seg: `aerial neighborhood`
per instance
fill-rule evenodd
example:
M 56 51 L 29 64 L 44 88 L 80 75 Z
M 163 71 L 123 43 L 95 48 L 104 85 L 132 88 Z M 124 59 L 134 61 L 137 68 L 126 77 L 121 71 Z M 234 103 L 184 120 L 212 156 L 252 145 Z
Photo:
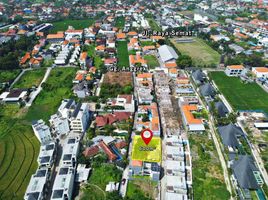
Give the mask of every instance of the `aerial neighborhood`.
M 13 1 L 0 1 L 0 199 L 47 200 L 186 200 L 190 199 L 235 200 L 268 200 L 268 3 L 264 0 L 220 1 L 215 0 L 167 1 L 100 0 L 50 1 Z

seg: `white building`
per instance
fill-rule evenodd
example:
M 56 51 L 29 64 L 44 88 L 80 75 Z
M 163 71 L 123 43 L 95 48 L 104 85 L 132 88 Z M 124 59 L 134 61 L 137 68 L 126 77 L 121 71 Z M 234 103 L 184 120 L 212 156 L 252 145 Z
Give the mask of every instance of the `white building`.
M 46 183 L 49 179 L 49 173 L 48 169 L 38 169 L 34 175 L 33 174 L 29 183 L 26 191 L 24 196 L 24 200 L 41 200 L 46 199 L 46 196 L 45 196 L 47 192 L 46 189 Z
M 54 114 L 53 116 L 52 114 L 49 121 L 52 128 L 55 133 L 60 136 L 63 135 L 68 134 L 70 130 L 69 125 L 68 119 L 63 117 L 58 116 L 60 115 Z
M 66 99 L 62 100 L 60 107 L 58 109 L 58 113 L 64 118 L 69 118 L 71 114 L 72 110 L 75 106 L 75 101 L 72 99 Z
M 237 76 L 244 75 L 246 72 L 246 70 L 243 65 L 231 65 L 227 66 L 225 70 L 225 74 L 228 76 Z
M 264 67 L 256 67 L 252 68 L 253 75 L 254 74 L 255 74 L 257 78 L 268 78 L 268 68 Z
M 158 52 L 162 61 L 165 63 L 166 62 L 175 62 L 178 57 L 178 56 L 174 49 L 171 47 L 167 45 L 163 45 L 158 48 Z
M 135 110 L 135 104 L 134 100 L 133 95 L 118 95 L 116 99 L 111 99 L 107 101 L 107 106 L 112 106 L 110 107 L 116 106 L 120 106 L 124 108 L 125 109 L 117 109 L 120 110 L 122 112 L 134 112 Z M 115 108 L 114 110 L 116 110 Z
M 75 138 L 71 137 L 73 138 L 68 138 L 65 144 L 63 145 L 63 149 L 61 161 L 61 166 L 74 167 L 76 166 L 77 157 L 79 152 L 79 138 Z
M 72 130 L 76 132 L 85 132 L 89 124 L 90 117 L 89 108 L 88 104 L 86 103 L 78 103 L 76 106 L 76 107 L 72 113 L 71 117 L 70 118 L 70 125 Z
M 76 39 L 81 40 L 83 36 L 83 32 L 85 31 L 81 30 L 76 30 L 70 29 L 66 31 L 65 32 L 65 39 L 68 40 L 75 38 Z
M 53 166 L 54 160 L 56 153 L 56 146 L 54 142 L 51 142 L 45 145 L 42 145 L 40 148 L 40 150 L 38 158 L 38 163 L 40 168 L 43 167 L 51 168 Z
M 53 187 L 51 200 L 71 200 L 72 198 L 73 189 L 74 183 L 75 173 L 75 169 L 71 167 L 61 167 L 58 172 L 55 179 Z
M 42 145 L 46 144 L 52 140 L 51 135 L 51 133 L 49 128 L 45 123 L 44 121 L 40 119 L 40 120 L 33 122 L 32 127 L 35 134 L 38 139 Z

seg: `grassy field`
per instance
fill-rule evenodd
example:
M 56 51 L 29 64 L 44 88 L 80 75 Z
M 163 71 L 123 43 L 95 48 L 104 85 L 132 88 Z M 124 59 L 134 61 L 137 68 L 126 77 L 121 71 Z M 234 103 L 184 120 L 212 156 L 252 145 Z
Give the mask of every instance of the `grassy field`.
M 134 200 L 135 199 L 155 199 L 157 194 L 157 191 L 155 187 L 158 185 L 151 181 L 137 180 L 132 180 L 128 182 L 126 197 Z
M 20 70 L 1 70 L 0 73 L 0 83 L 7 82 L 8 82 L 15 79 L 19 74 L 20 72 Z
M 35 70 L 27 71 L 23 74 L 13 87 L 16 88 L 31 88 L 33 86 L 39 87 L 38 86 L 42 80 L 45 74 L 46 70 L 45 68 L 40 68 Z
M 29 123 L 24 120 L 21 114 L 21 110 L 17 105 L 11 104 L 13 105 L 2 105 L 0 109 L 0 199 L 23 199 L 23 196 L 26 189 L 31 176 L 35 171 L 37 167 L 37 163 L 36 161 L 39 151 L 39 143 L 34 134 Z
M 147 62 L 147 64 L 150 69 L 154 69 L 155 67 L 159 67 L 160 66 L 158 61 L 156 57 L 153 55 L 145 55 L 144 58 Z
M 230 195 L 226 188 L 220 163 L 212 140 L 208 140 L 207 133 L 202 135 L 190 135 L 190 142 L 192 158 L 193 172 L 193 189 L 194 199 L 204 200 L 225 199 L 229 199 Z
M 94 168 L 86 186 L 83 190 L 82 200 L 105 200 L 108 193 L 105 192 L 106 186 L 109 182 L 120 182 L 122 172 L 113 165 L 104 164 L 100 166 L 95 168 Z
M 53 22 L 53 28 L 49 31 L 52 33 L 57 33 L 59 31 L 66 31 L 68 27 L 68 26 L 72 26 L 76 29 L 81 29 L 86 28 L 92 25 L 94 21 L 93 19 L 76 20 L 67 19 L 65 20 L 60 21 L 56 22 Z
M 220 54 L 205 43 L 202 39 L 198 38 L 194 38 L 194 42 L 190 43 L 178 43 L 176 42 L 176 38 L 174 38 L 170 40 L 175 46 L 178 50 L 180 52 L 185 55 L 189 55 L 192 59 L 194 64 L 202 66 L 203 65 L 218 65 L 218 64 L 220 60 Z
M 127 45 L 127 41 L 118 41 L 117 44 L 117 51 L 118 63 L 118 67 L 129 67 L 129 58 Z
M 48 78 L 42 91 L 38 96 L 31 107 L 30 107 L 28 112 L 25 118 L 29 121 L 40 119 L 48 120 L 50 116 L 51 115 L 55 112 L 60 104 L 62 99 L 66 98 L 70 98 L 73 94 L 71 89 L 72 87 L 72 79 L 74 78 L 76 70 L 75 68 L 56 68 L 51 71 L 49 78 L 48 76 Z
M 262 110 L 268 113 L 268 95 L 258 84 L 254 83 L 246 83 L 248 84 L 242 83 L 242 82 L 239 78 L 235 77 L 230 77 L 226 76 L 224 72 L 212 72 L 209 74 L 212 80 L 214 80 L 220 91 L 225 97 L 231 105 L 235 110 Z
M 152 162 L 160 162 L 161 160 L 161 141 L 159 137 L 153 137 L 149 144 L 147 146 L 144 142 L 141 137 L 142 136 L 136 135 L 134 138 L 133 144 L 132 155 L 132 159 L 134 160 L 138 160 Z M 142 151 L 141 152 L 140 147 L 146 147 L 155 148 L 154 150 L 150 151 Z
M 123 28 L 125 24 L 125 18 L 122 16 L 118 17 L 115 19 L 115 27 L 120 28 L 118 29 L 123 29 Z

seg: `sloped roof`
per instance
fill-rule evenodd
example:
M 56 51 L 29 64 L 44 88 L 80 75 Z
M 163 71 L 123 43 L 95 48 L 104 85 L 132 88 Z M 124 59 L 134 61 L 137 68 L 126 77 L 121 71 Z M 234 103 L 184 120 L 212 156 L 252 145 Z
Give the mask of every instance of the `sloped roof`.
M 228 110 L 224 103 L 220 101 L 219 101 L 215 103 L 215 108 L 216 108 L 218 113 L 220 117 L 225 117 L 228 112 Z
M 236 178 L 240 187 L 246 189 L 258 189 L 259 187 L 253 173 L 253 171 L 258 171 L 257 167 L 255 166 L 254 161 L 252 157 L 248 155 L 241 155 L 238 160 L 235 160 L 233 165 L 232 166 L 233 171 Z
M 239 145 L 237 138 L 237 136 L 243 135 L 243 133 L 241 129 L 236 126 L 232 124 L 227 124 L 229 125 L 219 127 L 218 130 L 222 139 L 223 144 L 227 146 L 236 147 L 240 146 Z
M 192 77 L 196 80 L 200 81 L 204 81 L 205 74 L 199 69 L 195 70 L 192 74 Z
M 200 91 L 203 96 L 214 96 L 215 95 L 215 91 L 213 87 L 210 83 L 207 83 L 201 86 L 200 87 Z
M 171 47 L 167 45 L 163 45 L 159 47 L 158 50 L 160 56 L 162 60 L 163 61 L 165 62 L 170 60 L 173 59 L 177 59 L 178 57 L 178 56 L 174 49 Z

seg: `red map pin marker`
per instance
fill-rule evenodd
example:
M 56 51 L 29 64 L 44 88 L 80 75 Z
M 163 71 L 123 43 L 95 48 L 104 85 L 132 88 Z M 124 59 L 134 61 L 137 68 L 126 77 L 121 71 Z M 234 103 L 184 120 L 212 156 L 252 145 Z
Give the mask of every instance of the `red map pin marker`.
M 141 136 L 146 145 L 148 145 L 150 142 L 153 136 L 153 132 L 149 129 L 145 129 L 141 132 Z

